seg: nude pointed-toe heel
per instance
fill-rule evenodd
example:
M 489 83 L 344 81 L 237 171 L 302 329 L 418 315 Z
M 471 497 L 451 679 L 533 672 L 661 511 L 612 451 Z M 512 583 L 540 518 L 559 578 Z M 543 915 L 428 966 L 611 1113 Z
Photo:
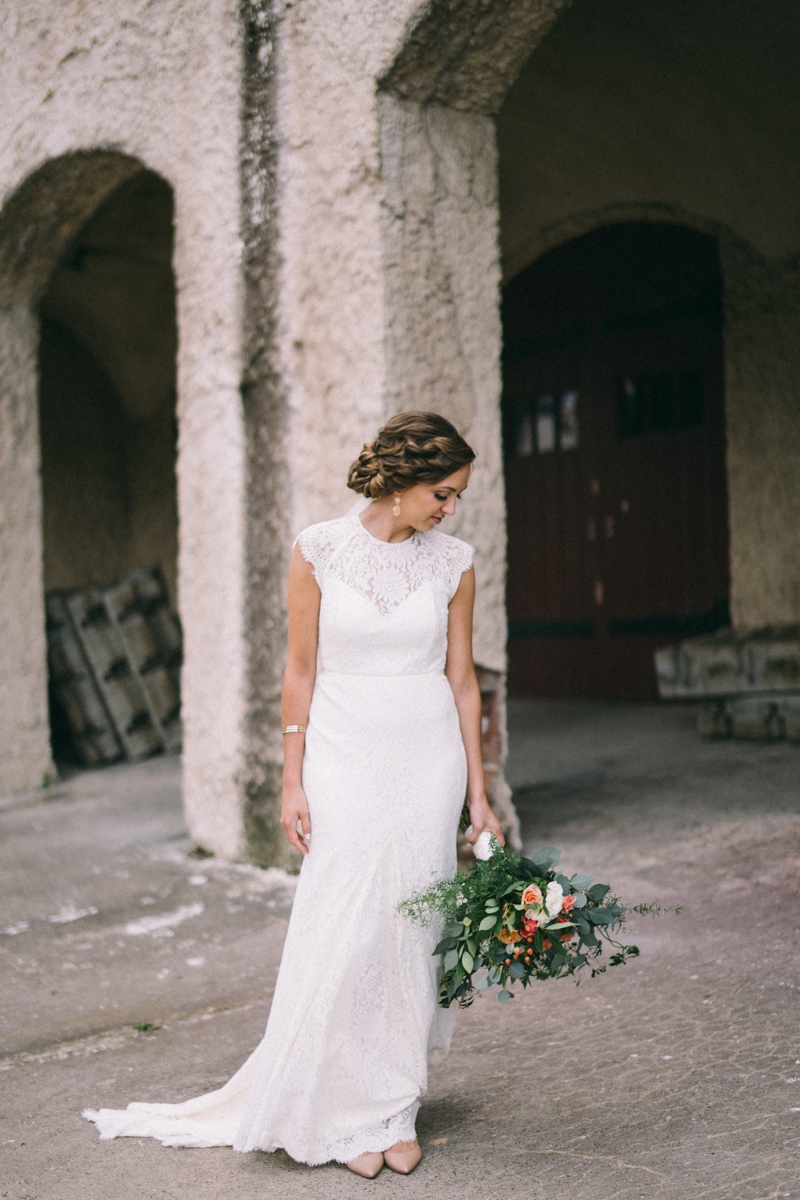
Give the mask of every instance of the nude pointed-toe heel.
M 399 1143 L 384 1152 L 384 1159 L 387 1166 L 396 1173 L 409 1174 L 415 1169 L 421 1160 L 421 1149 L 417 1140 L 411 1142 Z
M 384 1155 L 380 1153 L 365 1152 L 346 1164 L 349 1170 L 362 1177 L 371 1179 L 376 1177 L 382 1169 L 384 1164 Z

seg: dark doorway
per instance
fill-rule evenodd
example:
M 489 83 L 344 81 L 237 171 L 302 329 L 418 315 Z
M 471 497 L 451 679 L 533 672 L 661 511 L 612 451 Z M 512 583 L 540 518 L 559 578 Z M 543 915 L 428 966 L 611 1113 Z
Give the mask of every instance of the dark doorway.
M 145 169 L 119 187 L 80 232 L 51 279 L 40 305 L 41 331 L 39 363 L 45 590 L 106 583 L 141 563 L 160 563 L 174 604 L 177 546 L 175 375 L 177 338 L 174 276 L 172 271 L 173 199 L 168 183 Z
M 54 654 L 52 597 L 108 587 L 144 567 L 167 595 L 161 607 L 175 609 L 178 525 L 176 483 L 176 297 L 172 261 L 173 239 L 173 194 L 167 182 L 144 169 L 120 184 L 78 233 L 52 275 L 40 303 L 39 402 L 43 508 L 43 560 L 50 644 L 50 719 L 53 756 L 57 763 L 112 761 L 120 747 L 110 734 L 94 758 L 87 754 L 86 742 L 99 738 L 108 715 L 91 682 L 85 685 L 96 708 L 72 705 L 71 725 L 65 696 L 74 682 L 74 661 Z M 138 601 L 121 606 L 114 620 L 136 622 L 139 683 L 128 687 L 132 674 L 107 638 L 102 647 L 114 658 L 107 670 L 94 671 L 107 685 L 113 677 L 133 707 L 131 721 L 115 712 L 127 752 L 135 732 L 143 754 L 160 746 L 148 708 L 137 708 L 144 690 L 162 687 L 151 707 L 172 729 L 177 688 L 143 634 L 145 603 L 133 588 Z M 94 604 L 84 622 L 88 629 L 99 610 Z
M 728 625 L 729 578 L 720 267 L 715 239 L 670 223 L 636 223 L 606 226 L 549 252 L 510 282 L 504 292 L 504 440 L 509 542 L 509 684 L 512 695 L 646 699 L 657 695 L 652 652 L 660 645 Z

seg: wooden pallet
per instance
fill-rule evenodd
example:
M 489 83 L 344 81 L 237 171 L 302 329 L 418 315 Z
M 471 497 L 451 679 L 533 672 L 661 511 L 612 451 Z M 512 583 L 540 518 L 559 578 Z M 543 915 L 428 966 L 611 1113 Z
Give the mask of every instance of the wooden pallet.
M 121 758 L 140 759 L 161 751 L 179 750 L 181 743 L 180 700 L 181 630 L 177 618 L 170 612 L 165 582 L 159 568 L 141 567 L 113 586 L 50 593 L 46 598 L 51 684 L 65 712 L 79 757 L 87 767 L 115 761 Z
M 75 748 L 82 763 L 86 766 L 95 766 L 115 762 L 124 756 L 123 747 L 76 630 L 64 594 L 51 592 L 46 598 L 46 612 L 49 668 L 51 684 L 67 718 Z

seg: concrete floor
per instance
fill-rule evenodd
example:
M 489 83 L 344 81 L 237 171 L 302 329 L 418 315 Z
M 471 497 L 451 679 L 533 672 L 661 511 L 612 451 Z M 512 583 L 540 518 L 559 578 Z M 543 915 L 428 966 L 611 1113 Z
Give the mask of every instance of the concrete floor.
M 276 872 L 191 858 L 180 815 L 178 761 L 167 758 L 77 776 L 45 793 L 0 802 L 2 884 L 0 1016 L 3 1033 L 0 1196 L 12 1200 L 134 1200 L 189 1195 L 201 1200 L 361 1196 L 367 1189 L 389 1197 L 586 1200 L 768 1200 L 800 1196 L 799 882 L 800 878 L 800 747 L 787 744 L 701 742 L 688 707 L 527 702 L 510 706 L 510 769 L 528 850 L 545 843 L 562 847 L 565 866 L 589 870 L 630 900 L 685 905 L 682 915 L 634 923 L 641 959 L 593 980 L 545 983 L 503 1007 L 490 994 L 461 1016 L 451 1056 L 433 1076 L 417 1125 L 426 1157 L 414 1176 L 361 1181 L 337 1165 L 308 1170 L 282 1155 L 237 1155 L 226 1149 L 176 1152 L 137 1138 L 101 1143 L 80 1109 L 122 1106 L 130 1100 L 179 1100 L 223 1083 L 262 1036 L 292 893 L 292 880 Z

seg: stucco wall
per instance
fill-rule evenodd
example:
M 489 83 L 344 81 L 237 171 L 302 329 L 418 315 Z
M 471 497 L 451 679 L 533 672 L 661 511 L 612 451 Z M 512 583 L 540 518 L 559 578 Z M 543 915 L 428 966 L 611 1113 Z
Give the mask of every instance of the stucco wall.
M 441 410 L 456 420 L 480 454 L 460 515 L 451 528 L 476 544 L 479 595 L 476 612 L 475 657 L 487 666 L 502 668 L 504 661 L 504 506 L 499 455 L 499 355 L 496 163 L 493 124 L 484 114 L 494 110 L 525 56 L 549 28 L 563 0 L 506 0 L 392 4 L 321 0 L 292 7 L 282 18 L 278 43 L 278 92 L 281 295 L 280 347 L 290 403 L 289 449 L 293 482 L 293 530 L 345 511 L 355 497 L 344 488 L 347 466 L 384 417 L 412 405 Z
M 726 325 L 728 464 L 731 518 L 732 616 L 734 624 L 747 627 L 800 621 L 800 272 L 796 255 L 792 260 L 768 260 L 750 246 L 732 240 L 723 242 L 722 263 L 726 281 Z
M 796 85 L 796 49 L 800 39 L 800 10 L 788 0 L 763 8 L 741 0 L 677 0 L 646 6 L 635 0 L 575 0 L 531 57 L 506 98 L 498 118 L 503 273 L 506 280 L 548 248 L 608 221 L 650 219 L 683 222 L 719 237 L 725 289 L 725 339 L 733 618 L 747 625 L 800 619 L 800 558 L 797 533 L 800 502 L 800 375 L 796 369 L 800 331 L 796 260 L 800 244 L 800 162 L 796 150 L 800 97 Z
M 505 508 L 499 439 L 500 345 L 495 129 L 490 118 L 436 104 L 423 105 L 385 95 L 381 103 L 382 166 L 385 189 L 384 207 L 386 402 L 389 411 L 416 408 L 439 410 L 454 422 L 478 452 L 470 481 L 450 530 L 476 546 L 476 596 L 474 653 L 477 662 L 500 671 L 505 667 Z
M 3 548 L 3 620 L 23 623 L 1 640 L 0 676 L 6 683 L 0 715 L 0 744 L 18 744 L 6 737 L 3 722 L 17 729 L 17 711 L 31 711 L 31 732 L 22 748 L 0 772 L 2 789 L 37 785 L 48 760 L 41 591 L 41 555 L 35 419 L 35 324 L 24 312 L 44 288 L 67 242 L 126 173 L 109 152 L 106 177 L 71 152 L 101 148 L 130 155 L 130 174 L 145 165 L 169 182 L 175 195 L 175 267 L 179 329 L 178 372 L 180 443 L 178 476 L 181 519 L 180 604 L 186 639 L 184 682 L 186 803 L 198 838 L 212 841 L 221 853 L 243 851 L 242 790 L 236 781 L 243 765 L 244 666 L 243 569 L 244 439 L 240 394 L 241 332 L 239 152 L 241 48 L 237 9 L 226 1 L 167 0 L 156 7 L 141 0 L 83 3 L 39 0 L 5 6 L 0 23 L 0 89 L 13 100 L 0 110 L 0 192 L 7 197 L 44 164 L 43 189 L 35 202 L 28 196 L 26 225 L 7 220 L 0 232 L 0 280 L 5 310 L 21 309 L 6 320 L 18 333 L 3 340 L 2 355 L 25 360 L 18 372 L 4 371 L 2 403 L 12 405 L 26 434 L 24 453 L 2 477 L 2 502 L 16 513 Z M 4 458 L 14 453 L 8 436 L 1 450 Z

